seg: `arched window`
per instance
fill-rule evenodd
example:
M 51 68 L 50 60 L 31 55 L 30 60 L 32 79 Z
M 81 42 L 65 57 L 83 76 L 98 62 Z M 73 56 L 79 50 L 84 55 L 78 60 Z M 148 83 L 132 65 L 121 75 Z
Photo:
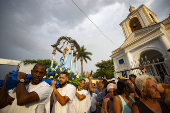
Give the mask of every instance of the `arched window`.
M 142 28 L 142 27 L 137 17 L 135 17 L 131 19 L 129 23 L 129 25 L 131 29 L 132 32 L 138 30 Z

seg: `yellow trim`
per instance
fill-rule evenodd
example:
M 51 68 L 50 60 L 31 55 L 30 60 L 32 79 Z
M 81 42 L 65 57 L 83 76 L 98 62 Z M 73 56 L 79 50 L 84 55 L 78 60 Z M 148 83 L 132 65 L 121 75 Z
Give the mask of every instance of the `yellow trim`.
M 125 51 L 139 44 L 152 37 L 156 34 L 159 34 L 157 33 L 161 31 L 157 31 L 152 34 L 148 36 L 137 42 L 133 44 L 128 47 L 125 48 Z M 126 44 L 126 45 L 137 39 L 139 37 L 135 37 L 137 38 L 133 38 L 135 39 L 130 42 Z

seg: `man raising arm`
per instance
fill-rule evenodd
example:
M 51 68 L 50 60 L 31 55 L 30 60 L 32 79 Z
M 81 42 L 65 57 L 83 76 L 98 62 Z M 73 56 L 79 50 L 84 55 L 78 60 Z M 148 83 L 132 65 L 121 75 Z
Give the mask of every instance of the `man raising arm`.
M 68 78 L 69 74 L 66 72 L 61 72 L 60 76 L 59 77 L 59 84 L 60 88 L 56 89 L 56 81 L 52 81 L 53 95 L 51 96 L 54 96 L 50 98 L 52 98 L 51 101 L 53 98 L 54 103 L 52 105 L 51 103 L 52 113 L 75 113 L 75 106 L 74 101 L 76 89 L 73 85 L 67 84 L 68 80 Z

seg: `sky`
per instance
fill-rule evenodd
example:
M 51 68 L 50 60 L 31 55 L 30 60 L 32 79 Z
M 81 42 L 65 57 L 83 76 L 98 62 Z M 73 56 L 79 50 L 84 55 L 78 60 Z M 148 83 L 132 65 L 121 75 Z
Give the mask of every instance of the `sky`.
M 160 22 L 168 17 L 170 13 L 170 0 L 73 0 L 85 13 L 89 17 L 91 21 L 76 7 L 72 0 L 7 0 L 0 0 L 0 58 L 10 59 L 14 60 L 37 59 L 52 59 L 52 53 L 53 49 L 51 45 L 56 43 L 59 37 L 64 36 L 70 37 L 76 40 L 79 45 L 85 47 L 87 51 L 91 52 L 94 55 L 90 56 L 93 61 L 84 62 L 84 71 L 91 71 L 95 72 L 97 68 L 96 69 L 95 63 L 110 59 L 111 52 L 118 48 L 125 40 L 122 29 L 119 24 L 128 16 L 129 12 L 129 6 L 132 5 L 137 9 L 139 6 L 143 4 L 156 14 L 159 22 Z M 12 70 L 16 70 L 16 66 L 12 66 L 0 65 L 0 79 L 4 79 L 4 77 L 8 72 Z M 58 62 L 62 54 L 58 52 L 57 53 L 54 60 Z M 78 73 L 82 72 L 81 69 L 80 61 L 78 61 Z M 95 23 L 102 32 L 102 33 L 91 23 Z

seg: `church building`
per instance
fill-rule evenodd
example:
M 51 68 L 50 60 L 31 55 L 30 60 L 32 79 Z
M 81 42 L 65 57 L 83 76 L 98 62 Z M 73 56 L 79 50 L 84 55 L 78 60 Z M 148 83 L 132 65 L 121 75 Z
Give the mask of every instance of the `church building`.
M 120 25 L 124 34 L 125 40 L 123 44 L 118 48 L 116 50 L 112 51 L 112 55 L 109 57 L 113 58 L 115 69 L 115 79 L 119 76 L 123 76 L 127 78 L 130 77 L 127 75 L 131 74 L 140 75 L 141 73 L 140 68 L 139 70 L 139 65 L 143 65 L 145 68 L 147 73 L 151 75 L 155 76 L 158 82 L 162 82 L 164 80 L 164 76 L 168 74 L 170 74 L 170 52 L 167 51 L 170 49 L 170 16 L 161 22 L 158 22 L 157 17 L 156 19 L 156 14 L 144 5 L 143 4 L 136 9 L 132 6 L 131 5 L 129 9 L 130 13 L 126 16 L 128 17 L 120 23 Z

